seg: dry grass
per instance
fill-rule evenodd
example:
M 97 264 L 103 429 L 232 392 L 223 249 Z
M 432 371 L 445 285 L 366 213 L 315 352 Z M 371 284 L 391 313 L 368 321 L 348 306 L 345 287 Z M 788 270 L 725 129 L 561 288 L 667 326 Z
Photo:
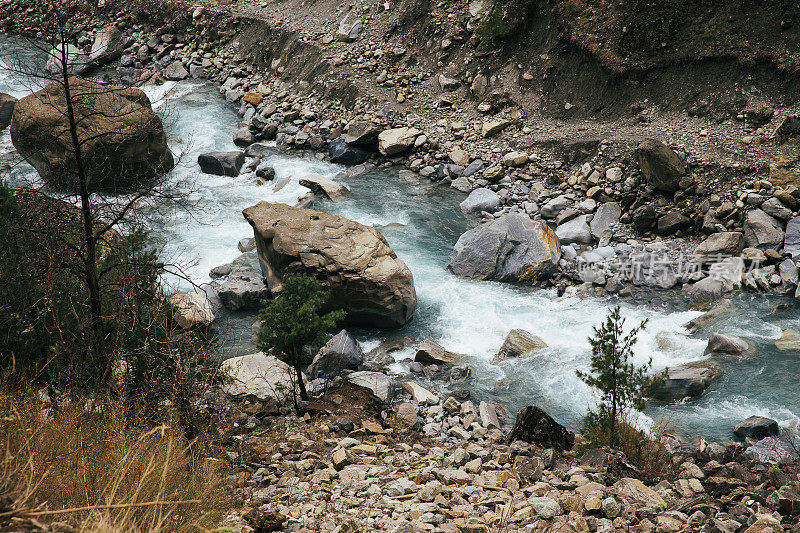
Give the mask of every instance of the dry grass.
M 14 391 L 2 390 L 0 396 L 0 524 L 12 518 L 65 522 L 79 532 L 163 532 L 208 531 L 219 523 L 227 499 L 222 489 L 216 461 L 205 458 L 198 450 L 199 444 L 186 442 L 181 431 L 170 425 L 132 424 L 126 415 L 123 402 L 115 400 L 93 405 L 89 402 L 75 402 L 54 411 L 41 402 L 36 393 L 29 390 Z

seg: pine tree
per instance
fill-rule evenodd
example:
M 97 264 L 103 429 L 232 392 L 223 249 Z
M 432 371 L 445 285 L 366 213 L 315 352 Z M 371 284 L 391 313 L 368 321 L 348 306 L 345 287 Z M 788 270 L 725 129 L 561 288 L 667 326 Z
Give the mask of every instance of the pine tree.
M 577 376 L 586 384 L 599 390 L 601 395 L 597 413 L 590 411 L 587 417 L 587 425 L 600 426 L 609 430 L 611 446 L 615 445 L 615 433 L 618 415 L 623 409 L 630 408 L 641 409 L 644 405 L 644 392 L 648 382 L 646 373 L 652 365 L 652 357 L 646 365 L 638 366 L 629 361 L 633 356 L 632 349 L 637 340 L 637 334 L 646 327 L 647 320 L 643 321 L 625 335 L 623 328 L 625 322 L 620 313 L 620 306 L 615 306 L 600 327 L 593 327 L 594 335 L 588 338 L 592 348 L 589 373 L 576 371 Z
M 271 351 L 279 358 L 294 368 L 302 401 L 308 401 L 308 396 L 302 376 L 302 356 L 304 346 L 320 343 L 324 339 L 324 335 L 331 330 L 344 318 L 346 313 L 342 310 L 331 311 L 323 315 L 318 314 L 327 299 L 328 295 L 314 278 L 303 274 L 290 274 L 285 278 L 279 298 L 267 301 L 257 317 L 262 325 L 258 337 L 258 348 L 262 351 Z

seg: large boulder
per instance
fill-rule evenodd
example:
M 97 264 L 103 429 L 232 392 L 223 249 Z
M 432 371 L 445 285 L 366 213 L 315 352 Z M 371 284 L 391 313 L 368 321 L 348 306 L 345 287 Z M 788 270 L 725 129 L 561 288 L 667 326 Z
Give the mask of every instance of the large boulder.
M 102 65 L 112 61 L 121 56 L 126 45 L 126 41 L 121 31 L 115 25 L 107 25 L 98 31 L 89 54 L 89 61 L 95 65 Z
M 462 358 L 463 354 L 449 351 L 437 343 L 429 339 L 425 339 L 418 348 L 415 357 L 415 361 L 425 364 L 454 364 Z
M 80 48 L 71 44 L 64 45 L 58 43 L 48 54 L 48 58 L 45 67 L 45 71 L 59 77 L 63 76 L 64 68 L 66 65 L 67 75 L 80 75 L 90 68 L 90 63 L 89 56 Z
M 743 440 L 749 438 L 759 440 L 764 438 L 778 436 L 780 431 L 777 421 L 772 419 L 760 416 L 752 416 L 734 425 L 734 432 L 735 436 Z
M 787 329 L 782 332 L 781 337 L 774 343 L 776 348 L 781 351 L 791 351 L 800 352 L 800 331 L 792 329 Z
M 291 273 L 306 273 L 315 277 L 330 294 L 326 308 L 347 310 L 347 324 L 369 327 L 396 327 L 406 324 L 412 317 L 417 303 L 412 274 L 403 261 L 399 259 L 378 230 L 333 214 L 262 202 L 243 211 L 244 216 L 254 229 L 260 264 L 270 290 L 274 293 L 280 293 L 284 276 Z
M 77 132 L 90 190 L 113 190 L 133 188 L 171 170 L 174 164 L 173 155 L 168 147 L 161 119 L 153 111 L 147 95 L 139 89 L 105 85 L 72 76 L 70 80 L 71 100 L 78 126 Z M 20 99 L 14 109 L 11 130 L 12 141 L 19 154 L 30 163 L 47 182 L 58 187 L 77 190 L 79 186 L 73 146 L 68 124 L 65 93 L 61 82 L 54 82 L 37 92 Z
M 760 209 L 753 209 L 747 213 L 744 223 L 744 235 L 748 247 L 763 249 L 778 249 L 783 244 L 784 236 L 781 223 Z
M 18 99 L 6 93 L 0 93 L 0 132 L 10 125 L 14 108 Z
M 548 277 L 556 271 L 561 255 L 561 251 L 558 239 L 552 229 L 543 222 L 531 220 L 527 215 L 515 212 L 481 225 L 462 234 L 454 247 L 454 256 L 447 268 L 458 276 L 466 278 L 505 281 L 540 280 Z
M 223 387 L 224 392 L 233 396 L 255 396 L 262 400 L 273 399 L 282 401 L 289 397 L 294 386 L 294 374 L 290 366 L 273 356 L 259 352 L 252 354 L 228 359 L 222 362 L 221 367 L 229 379 Z
M 713 233 L 697 246 L 695 250 L 696 255 L 707 257 L 711 257 L 719 255 L 728 256 L 734 256 L 740 254 L 745 246 L 745 242 L 744 235 L 740 232 L 733 231 L 725 232 Z
M 378 136 L 379 148 L 380 153 L 387 156 L 392 156 L 400 154 L 406 151 L 412 147 L 418 135 L 422 132 L 414 127 L 402 127 L 382 131 Z
M 493 361 L 498 362 L 510 358 L 517 357 L 535 350 L 544 348 L 548 345 L 539 337 L 521 329 L 512 329 L 508 335 L 504 343 L 496 355 Z
M 678 401 L 687 398 L 698 396 L 704 392 L 714 380 L 722 376 L 722 370 L 717 364 L 709 360 L 702 360 L 667 368 L 654 378 L 649 388 L 648 395 L 652 398 L 668 402 Z
M 580 215 L 573 219 L 563 223 L 556 228 L 555 232 L 561 244 L 570 244 L 575 243 L 584 244 L 588 244 L 592 242 L 592 234 L 589 223 L 587 222 L 589 215 Z
M 544 411 L 537 406 L 524 406 L 517 413 L 515 424 L 508 436 L 507 440 L 509 444 L 517 440 L 535 444 L 543 448 L 552 448 L 558 451 L 571 450 L 574 444 L 575 435 L 557 422 Z
M 753 355 L 756 351 L 756 346 L 750 341 L 736 336 L 713 333 L 709 339 L 704 355 L 721 355 L 745 358 Z
M 621 214 L 621 208 L 619 203 L 615 202 L 606 202 L 598 207 L 590 224 L 592 236 L 599 241 L 607 231 L 609 231 L 619 222 Z
M 461 210 L 465 215 L 478 214 L 485 212 L 494 213 L 500 208 L 501 202 L 497 193 L 486 188 L 479 188 L 472 191 L 465 200 L 458 204 Z
M 348 196 L 350 191 L 344 186 L 330 179 L 320 175 L 312 174 L 300 179 L 299 184 L 310 189 L 316 194 L 320 194 L 335 202 L 343 199 Z
M 190 330 L 196 328 L 207 327 L 212 323 L 215 317 L 212 303 L 204 292 L 196 290 L 186 293 L 173 295 L 168 301 L 174 308 L 173 319 L 178 326 L 185 330 Z
M 222 303 L 226 308 L 234 311 L 244 309 L 254 310 L 260 308 L 263 300 L 269 298 L 270 292 L 266 286 L 260 273 L 244 270 L 238 270 L 230 273 L 224 281 L 220 282 L 216 281 L 212 283 Z
M 245 161 L 245 154 L 241 151 L 232 151 L 228 152 L 211 152 L 198 155 L 198 163 L 203 173 L 233 177 L 237 177 Z
M 316 355 L 306 372 L 310 379 L 322 377 L 329 378 L 337 376 L 344 370 L 355 370 L 364 362 L 364 355 L 359 344 L 346 330 L 342 330 L 325 344 Z
M 790 253 L 794 259 L 800 258 L 800 216 L 792 218 L 788 222 L 786 228 L 784 240 L 784 251 Z M 2 123 L 2 116 L 0 113 L 0 126 Z
M 378 138 L 380 131 L 372 122 L 358 121 L 350 124 L 347 129 L 346 133 L 342 136 L 342 140 L 349 146 L 362 148 L 370 152 L 374 152 L 378 150 Z
M 331 162 L 336 164 L 353 165 L 357 165 L 365 162 L 370 158 L 371 153 L 360 146 L 348 144 L 344 136 L 340 136 L 329 143 L 328 149 Z
M 686 172 L 687 168 L 686 161 L 662 142 L 655 140 L 645 140 L 636 148 L 635 155 L 642 171 L 650 184 L 663 191 L 674 192 L 678 190 L 680 180 Z
M 359 371 L 348 374 L 347 380 L 353 384 L 370 390 L 376 397 L 385 402 L 393 397 L 395 390 L 395 383 L 392 377 L 380 372 L 370 371 Z

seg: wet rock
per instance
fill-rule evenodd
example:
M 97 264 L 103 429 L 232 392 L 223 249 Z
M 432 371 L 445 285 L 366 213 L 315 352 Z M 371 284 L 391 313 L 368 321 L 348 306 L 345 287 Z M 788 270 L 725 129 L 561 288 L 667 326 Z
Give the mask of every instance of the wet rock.
M 748 247 L 763 249 L 769 248 L 776 249 L 782 245 L 784 240 L 784 234 L 778 221 L 760 209 L 753 209 L 747 213 L 744 223 L 744 233 L 746 242 Z
M 721 232 L 712 234 L 699 244 L 695 250 L 695 254 L 703 256 L 730 255 L 730 256 L 739 255 L 745 247 L 745 242 L 744 235 L 740 232 Z
M 542 339 L 522 329 L 513 329 L 508 335 L 504 343 L 494 359 L 495 363 L 506 359 L 517 357 L 535 350 L 544 348 L 548 345 Z
M 264 400 L 271 398 L 281 402 L 291 393 L 294 383 L 291 367 L 273 356 L 260 352 L 254 354 L 231 358 L 223 361 L 221 367 L 231 380 L 223 385 L 223 390 L 228 394 L 234 396 L 252 395 Z
M 201 327 L 207 327 L 213 322 L 215 318 L 213 306 L 204 292 L 196 290 L 188 293 L 180 294 L 176 294 L 169 298 L 169 302 L 174 308 L 173 319 L 181 329 L 188 330 Z
M 380 153 L 387 156 L 391 156 L 398 155 L 409 150 L 413 146 L 416 139 L 422 132 L 416 128 L 410 127 L 403 127 L 385 130 L 379 134 L 378 139 Z
M 456 364 L 464 355 L 447 350 L 430 339 L 425 339 L 418 348 L 414 360 L 424 364 Z
M 589 215 L 580 215 L 575 218 L 557 226 L 555 232 L 561 244 L 570 244 L 575 243 L 584 244 L 588 244 L 592 242 L 592 232 L 589 224 L 587 221 Z
M 752 416 L 736 424 L 733 431 L 737 438 L 744 440 L 748 438 L 755 440 L 759 440 L 768 437 L 778 436 L 779 430 L 777 421 L 765 417 L 757 416 Z
M 66 66 L 67 74 L 72 75 L 80 75 L 89 69 L 90 63 L 89 58 L 85 52 L 80 48 L 71 44 L 66 44 Z M 63 44 L 58 44 L 49 52 L 47 61 L 45 65 L 45 71 L 53 75 L 62 76 L 65 66 L 62 60 Z
M 198 155 L 198 163 L 202 172 L 209 174 L 236 177 L 244 164 L 245 160 L 244 152 L 240 151 L 232 151 L 228 152 L 211 152 Z
M 328 149 L 330 158 L 332 163 L 348 165 L 357 165 L 365 162 L 371 157 L 371 153 L 365 149 L 355 145 L 351 145 L 347 143 L 344 137 L 340 136 L 329 143 Z
M 607 231 L 610 231 L 619 221 L 621 213 L 621 209 L 619 203 L 615 202 L 606 202 L 598 207 L 590 224 L 592 236 L 599 241 Z
M 674 192 L 678 190 L 680 180 L 686 172 L 687 168 L 686 161 L 662 142 L 654 140 L 645 140 L 636 148 L 635 155 L 638 162 L 649 183 L 658 189 L 668 192 Z
M 653 398 L 667 402 L 679 401 L 684 398 L 700 396 L 710 385 L 710 383 L 722 375 L 722 370 L 718 365 L 710 360 L 706 359 L 672 367 L 668 367 L 661 373 L 655 377 L 649 388 L 648 395 Z
M 366 327 L 398 327 L 410 321 L 416 307 L 416 297 L 412 274 L 403 261 L 399 259 L 378 230 L 329 213 L 263 202 L 242 212 L 254 230 L 262 271 L 272 292 L 279 294 L 285 274 L 296 272 L 305 272 L 316 277 L 329 294 L 327 308 L 347 310 L 346 323 Z
M 454 256 L 447 268 L 457 276 L 475 279 L 488 279 L 502 281 L 518 281 L 524 279 L 535 281 L 545 279 L 555 272 L 561 255 L 560 247 L 557 236 L 545 223 L 531 220 L 526 214 L 510 214 L 481 225 L 462 234 L 454 247 Z
M 270 181 L 274 180 L 276 176 L 276 172 L 274 168 L 265 162 L 261 162 L 257 167 L 255 173 L 257 177 L 261 179 L 266 181 Z
M 338 334 L 326 342 L 314 358 L 306 371 L 310 379 L 321 377 L 330 378 L 341 374 L 344 369 L 356 370 L 364 362 L 364 355 L 357 341 L 345 330 L 341 330 Z
M 10 125 L 13 111 L 17 101 L 17 98 L 5 93 L 0 93 L 0 132 Z
M 752 356 L 756 351 L 756 347 L 752 342 L 742 338 L 728 335 L 723 335 L 716 333 L 712 333 L 703 355 L 716 355 L 718 354 L 743 358 Z
M 74 113 L 79 125 L 78 137 L 82 145 L 82 154 L 88 175 L 90 191 L 127 189 L 138 186 L 172 169 L 174 162 L 160 118 L 152 109 L 147 95 L 139 89 L 107 85 L 72 77 L 70 83 Z M 53 82 L 43 89 L 19 100 L 14 107 L 11 134 L 13 145 L 22 157 L 35 168 L 45 181 L 57 187 L 77 191 L 79 187 L 73 151 L 67 121 L 66 100 L 61 82 Z
M 472 191 L 465 200 L 460 203 L 459 206 L 462 212 L 467 215 L 474 214 L 479 214 L 484 211 L 491 213 L 495 212 L 500 208 L 501 202 L 499 196 L 495 192 L 485 188 L 479 188 Z
M 349 195 L 349 190 L 344 186 L 332 180 L 319 175 L 309 175 L 299 180 L 299 184 L 310 189 L 317 194 L 321 194 L 333 201 L 340 201 Z
M 569 450 L 574 446 L 575 435 L 559 424 L 541 409 L 535 406 L 525 406 L 518 411 L 515 423 L 506 441 L 510 444 L 518 440 L 537 445 L 544 448 L 552 448 L 558 451 Z
M 795 351 L 800 352 L 800 332 L 792 329 L 788 329 L 783 331 L 781 336 L 775 343 L 776 348 L 781 351 Z

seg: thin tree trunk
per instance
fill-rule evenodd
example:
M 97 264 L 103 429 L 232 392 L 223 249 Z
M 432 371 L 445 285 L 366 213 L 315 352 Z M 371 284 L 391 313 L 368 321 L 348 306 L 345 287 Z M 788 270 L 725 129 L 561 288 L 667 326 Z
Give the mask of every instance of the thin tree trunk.
M 84 166 L 71 94 L 69 80 L 67 47 L 66 40 L 62 38 L 61 54 L 63 79 L 68 120 L 70 133 L 73 146 L 79 183 L 79 192 L 81 200 L 81 209 L 86 250 L 84 270 L 84 281 L 89 292 L 92 336 L 92 347 L 100 361 L 102 370 L 102 380 L 106 379 L 110 370 L 108 361 L 104 352 L 102 329 L 102 307 L 96 261 L 96 241 L 95 237 L 92 211 L 89 195 L 88 178 Z
M 299 362 L 299 357 L 298 357 L 294 366 L 296 372 L 298 384 L 300 390 L 300 394 L 301 400 L 305 401 L 309 401 L 309 397 L 305 386 L 302 374 L 301 366 Z

